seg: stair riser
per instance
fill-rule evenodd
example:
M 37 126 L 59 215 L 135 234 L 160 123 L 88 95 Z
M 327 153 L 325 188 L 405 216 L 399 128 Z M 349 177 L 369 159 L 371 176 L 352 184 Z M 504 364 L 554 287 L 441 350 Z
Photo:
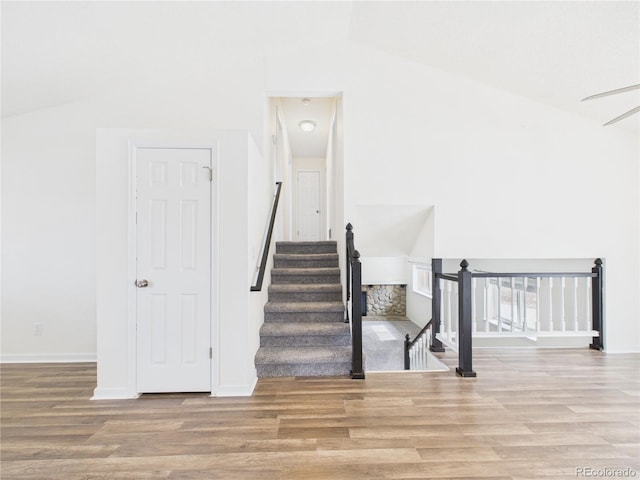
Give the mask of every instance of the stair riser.
M 344 322 L 344 312 L 311 312 L 307 313 L 301 312 L 266 312 L 264 316 L 264 322 L 278 322 L 282 323 L 289 322 Z
M 309 259 L 299 259 L 294 260 L 286 259 L 277 259 L 277 257 L 274 261 L 274 267 L 277 268 L 335 268 L 339 266 L 337 258 L 333 259 L 323 259 L 319 260 Z
M 349 346 L 351 343 L 351 337 L 348 335 L 314 335 L 282 336 L 261 336 L 260 346 L 275 346 L 290 347 L 294 346 L 301 347 L 324 346 Z
M 335 254 L 337 251 L 336 245 L 288 245 L 276 244 L 276 254 L 322 254 L 331 253 Z
M 275 377 L 298 376 L 342 376 L 349 375 L 351 370 L 351 363 L 329 363 L 327 364 L 299 364 L 257 365 L 256 368 L 258 377 Z
M 342 300 L 342 292 L 308 292 L 310 293 L 302 292 L 269 292 L 269 301 L 272 302 L 334 302 Z
M 274 275 L 272 272 L 272 284 L 336 284 L 340 283 L 340 274 L 322 275 Z

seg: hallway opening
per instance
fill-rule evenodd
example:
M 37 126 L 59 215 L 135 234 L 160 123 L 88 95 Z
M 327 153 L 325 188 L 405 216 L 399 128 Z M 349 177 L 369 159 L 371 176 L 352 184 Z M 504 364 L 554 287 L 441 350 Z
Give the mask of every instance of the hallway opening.
M 341 118 L 341 95 L 307 95 L 297 93 L 290 95 L 269 96 L 268 103 L 270 151 L 273 164 L 274 182 L 282 182 L 281 212 L 276 227 L 276 239 L 287 241 L 319 241 L 335 239 L 338 231 L 342 231 L 344 222 L 342 186 L 342 142 L 339 134 Z

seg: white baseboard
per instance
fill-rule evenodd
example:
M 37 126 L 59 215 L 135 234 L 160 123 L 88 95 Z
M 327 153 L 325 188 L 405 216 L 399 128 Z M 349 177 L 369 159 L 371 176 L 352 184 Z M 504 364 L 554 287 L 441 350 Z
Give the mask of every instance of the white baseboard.
M 255 377 L 250 384 L 240 385 L 219 385 L 212 391 L 211 396 L 214 397 L 218 397 L 251 396 L 254 390 L 257 383 L 257 377 Z
M 604 353 L 615 355 L 613 354 L 636 354 L 640 353 L 640 349 L 619 349 L 621 350 L 607 349 L 605 346 Z
M 88 353 L 84 354 L 6 354 L 0 355 L 0 363 L 81 363 L 90 362 L 95 363 L 97 360 L 97 355 L 94 353 Z
M 112 388 L 96 387 L 94 390 L 94 394 L 91 400 L 112 400 L 129 399 L 133 399 L 137 398 L 141 395 L 137 393 L 133 393 L 129 390 L 124 388 Z

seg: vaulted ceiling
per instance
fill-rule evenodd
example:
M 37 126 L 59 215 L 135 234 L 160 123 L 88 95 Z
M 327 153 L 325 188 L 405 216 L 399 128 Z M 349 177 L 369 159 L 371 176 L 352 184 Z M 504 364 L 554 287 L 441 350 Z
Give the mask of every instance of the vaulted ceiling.
M 603 123 L 640 104 L 640 90 L 582 104 L 580 99 L 593 94 L 640 83 L 640 2 L 592 1 L 443 1 L 402 3 L 388 2 L 355 3 L 350 28 L 351 39 L 402 57 L 474 79 L 507 91 L 569 111 L 589 116 Z M 637 114 L 634 122 L 630 121 L 620 125 L 638 127 Z
M 270 53 L 341 41 L 352 41 L 440 69 L 452 72 L 552 106 L 596 119 L 602 123 L 640 104 L 638 91 L 582 103 L 580 99 L 594 93 L 640 83 L 640 3 L 636 1 L 523 1 L 293 2 L 2 2 L 2 116 L 6 116 L 89 97 L 124 84 L 140 71 L 141 65 L 162 64 L 168 56 L 177 64 L 199 61 L 231 66 L 240 61 L 258 61 Z M 639 114 L 616 127 L 637 131 Z

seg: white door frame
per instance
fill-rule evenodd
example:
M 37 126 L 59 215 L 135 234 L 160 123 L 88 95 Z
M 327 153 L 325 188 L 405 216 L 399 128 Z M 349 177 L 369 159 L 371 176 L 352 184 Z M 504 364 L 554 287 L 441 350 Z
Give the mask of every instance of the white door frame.
M 320 212 L 318 220 L 319 224 L 319 241 L 326 240 L 326 232 L 325 213 L 324 209 L 326 202 L 326 172 L 324 162 L 322 166 L 304 166 L 297 164 L 294 158 L 293 174 L 292 178 L 295 185 L 294 192 L 294 197 L 292 203 L 293 219 L 293 237 L 295 241 L 299 241 L 299 233 L 300 227 L 299 222 L 300 206 L 298 175 L 302 172 L 318 172 L 318 182 L 319 180 L 318 191 L 319 196 L 318 201 L 318 208 Z
M 211 218 L 210 245 L 211 273 L 210 344 L 212 349 L 211 368 L 211 393 L 214 394 L 219 384 L 219 368 L 220 362 L 219 353 L 220 349 L 218 307 L 219 278 L 218 280 L 219 212 L 219 147 L 217 142 L 172 142 L 160 140 L 156 141 L 145 140 L 141 141 L 129 140 L 128 145 L 128 210 L 127 214 L 128 232 L 128 314 L 127 331 L 128 359 L 126 363 L 128 370 L 128 384 L 131 392 L 141 393 L 137 390 L 137 316 L 136 257 L 137 248 L 136 227 L 136 214 L 137 210 L 136 193 L 136 150 L 141 148 L 178 149 L 202 149 L 211 151 L 212 180 L 211 185 Z

